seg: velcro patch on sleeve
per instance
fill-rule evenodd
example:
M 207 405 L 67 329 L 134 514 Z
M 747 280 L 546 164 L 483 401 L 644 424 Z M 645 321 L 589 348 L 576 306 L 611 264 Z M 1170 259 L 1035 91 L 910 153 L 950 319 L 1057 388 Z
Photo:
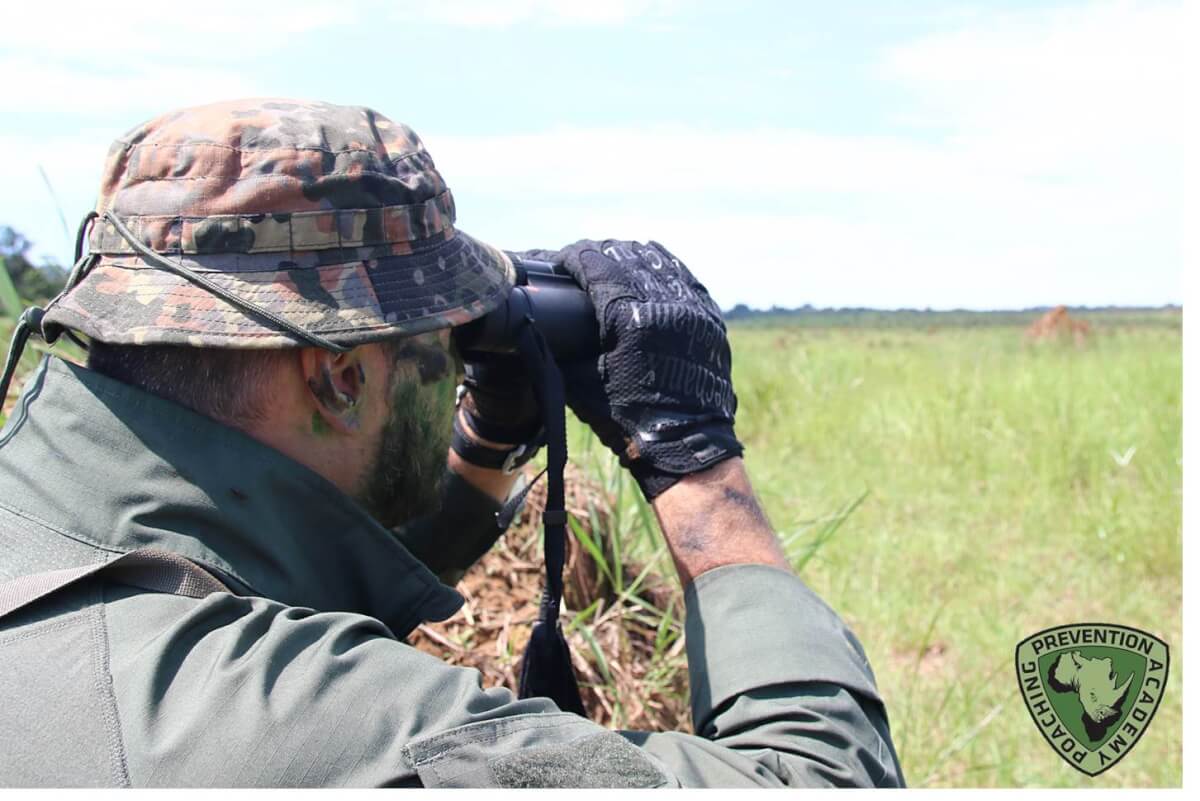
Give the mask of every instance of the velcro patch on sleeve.
M 489 764 L 498 786 L 506 788 L 553 788 L 568 787 L 591 788 L 650 788 L 666 786 L 667 778 L 640 749 L 615 733 L 605 732 L 579 739 L 573 742 L 523 750 L 492 759 Z
M 425 787 L 499 787 L 504 788 L 605 787 L 621 788 L 677 786 L 675 780 L 655 758 L 618 735 L 573 714 L 553 712 L 514 715 L 465 725 L 407 744 L 403 752 Z

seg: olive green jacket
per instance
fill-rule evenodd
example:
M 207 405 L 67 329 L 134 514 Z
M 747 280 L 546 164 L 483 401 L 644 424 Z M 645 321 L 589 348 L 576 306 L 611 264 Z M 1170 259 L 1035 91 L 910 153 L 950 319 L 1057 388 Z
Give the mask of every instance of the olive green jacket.
M 480 687 L 480 673 L 447 665 L 403 642 L 421 621 L 446 619 L 463 599 L 350 499 L 317 474 L 244 435 L 161 399 L 56 359 L 47 359 L 30 379 L 0 438 L 0 580 L 110 560 L 130 550 L 151 547 L 179 553 L 216 574 L 233 592 L 191 598 L 142 590 L 99 576 L 71 585 L 0 620 L 0 786 L 723 786 L 892 785 L 902 782 L 882 703 L 862 648 L 833 612 L 795 577 L 766 566 L 725 567 L 702 574 L 686 592 L 686 638 L 695 735 L 607 730 L 541 699 L 516 700 L 507 689 Z

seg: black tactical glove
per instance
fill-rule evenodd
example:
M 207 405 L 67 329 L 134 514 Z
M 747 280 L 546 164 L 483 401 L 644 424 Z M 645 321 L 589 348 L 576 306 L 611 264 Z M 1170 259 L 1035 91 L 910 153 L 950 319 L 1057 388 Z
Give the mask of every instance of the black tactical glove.
M 468 361 L 464 363 L 465 376 L 459 395 L 460 414 L 464 417 L 471 431 L 464 431 L 457 417 L 455 423 L 454 449 L 465 461 L 482 467 L 512 470 L 527 463 L 544 440 L 543 424 L 539 406 L 522 360 L 516 356 L 496 354 L 485 361 Z M 477 437 L 496 443 L 517 446 L 510 451 L 500 451 L 473 443 Z
M 589 294 L 596 311 L 603 351 L 599 358 L 562 364 L 568 405 L 618 457 L 638 482 L 647 498 L 655 497 L 684 476 L 743 453 L 733 429 L 737 403 L 731 380 L 731 357 L 720 309 L 683 263 L 657 243 L 582 240 L 559 251 L 526 251 L 523 256 L 560 263 Z

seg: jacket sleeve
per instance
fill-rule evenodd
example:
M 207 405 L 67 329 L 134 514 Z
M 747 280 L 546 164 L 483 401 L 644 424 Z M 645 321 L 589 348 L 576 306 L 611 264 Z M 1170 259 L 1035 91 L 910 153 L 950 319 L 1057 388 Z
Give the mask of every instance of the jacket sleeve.
M 793 574 L 758 564 L 721 567 L 698 576 L 684 595 L 687 615 L 685 627 L 694 729 L 698 734 L 623 732 L 624 737 L 661 761 L 683 786 L 903 786 L 903 776 L 891 738 L 885 709 L 862 646 L 837 615 Z
M 448 586 L 455 586 L 468 569 L 486 553 L 504 532 L 497 524 L 496 516 L 502 505 L 451 470 L 447 470 L 443 482 L 438 510 L 397 529 L 395 533 L 408 550 L 419 559 Z
M 891 739 L 885 709 L 861 645 L 836 614 L 791 573 L 758 564 L 718 568 L 700 576 L 686 591 L 686 635 L 695 736 L 676 732 L 618 732 L 630 748 L 622 748 L 611 733 L 569 714 L 483 720 L 410 743 L 404 751 L 425 782 L 439 786 L 475 786 L 495 782 L 502 786 L 665 786 L 724 787 L 903 786 L 903 777 Z

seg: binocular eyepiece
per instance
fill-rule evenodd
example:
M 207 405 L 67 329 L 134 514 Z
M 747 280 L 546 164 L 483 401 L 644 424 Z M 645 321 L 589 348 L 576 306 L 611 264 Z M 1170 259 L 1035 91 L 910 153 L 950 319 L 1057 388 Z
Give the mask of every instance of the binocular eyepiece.
M 462 355 L 515 352 L 516 333 L 529 316 L 533 319 L 555 358 L 561 363 L 600 354 L 599 331 L 594 309 L 589 296 L 562 267 L 545 261 L 526 259 L 508 253 L 516 269 L 516 281 L 505 302 L 486 315 L 452 330 L 457 347 Z

